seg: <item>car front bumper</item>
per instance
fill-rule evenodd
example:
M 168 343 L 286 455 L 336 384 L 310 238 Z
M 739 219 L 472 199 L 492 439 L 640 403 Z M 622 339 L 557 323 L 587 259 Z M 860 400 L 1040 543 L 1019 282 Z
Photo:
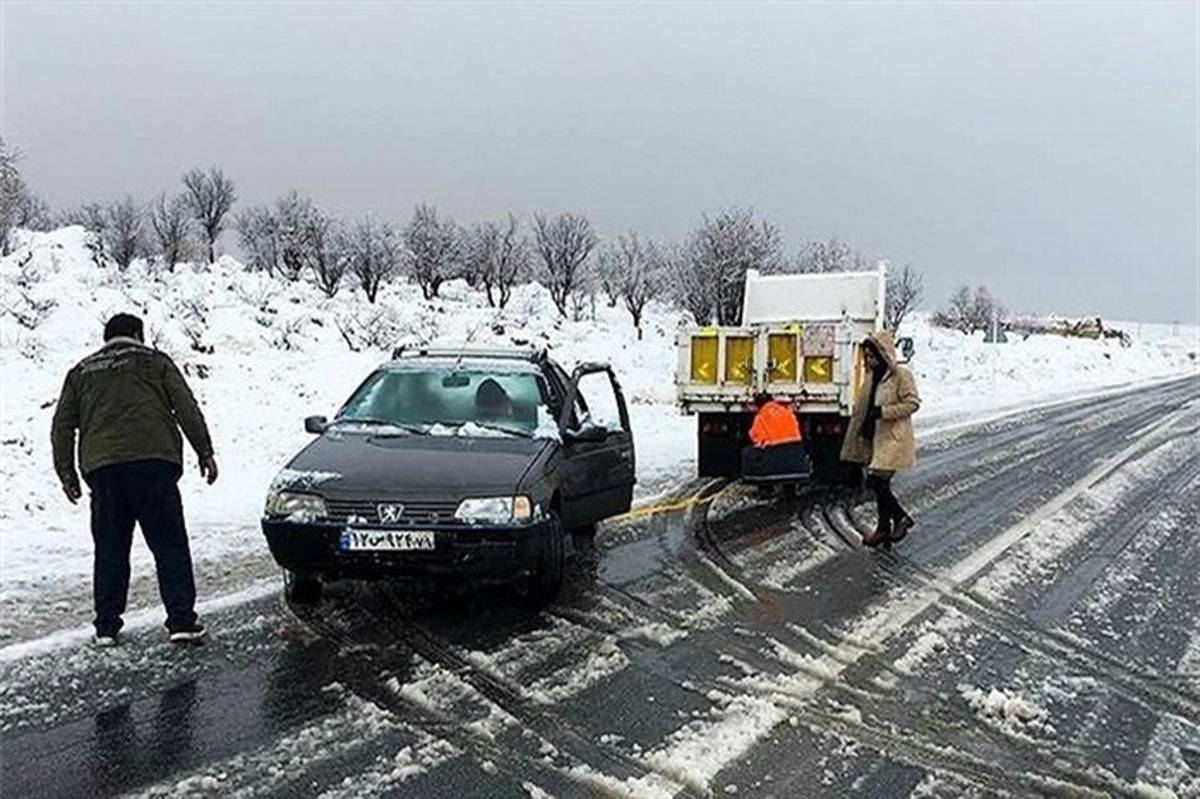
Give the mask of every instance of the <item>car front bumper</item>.
M 456 525 L 432 525 L 411 529 L 432 530 L 435 535 L 435 548 L 431 551 L 342 551 L 338 542 L 346 525 L 326 522 L 299 523 L 280 519 L 263 519 L 262 529 L 273 557 L 280 566 L 291 571 L 315 573 L 330 578 L 357 578 L 461 576 L 489 580 L 504 580 L 530 575 L 538 571 L 548 539 L 556 527 L 545 521 L 530 525 L 497 527 Z

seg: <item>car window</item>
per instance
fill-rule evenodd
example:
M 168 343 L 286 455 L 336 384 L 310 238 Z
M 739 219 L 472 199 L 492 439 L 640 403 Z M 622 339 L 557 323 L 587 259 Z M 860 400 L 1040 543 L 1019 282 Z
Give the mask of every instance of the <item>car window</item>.
M 581 375 L 578 385 L 578 401 L 575 409 L 578 419 L 584 424 L 588 423 L 615 431 L 622 429 L 620 412 L 616 394 L 609 373 L 602 371 Z
M 548 414 L 548 392 L 543 376 L 533 371 L 507 371 L 503 369 L 458 369 L 449 366 L 424 369 L 383 369 L 374 374 L 349 400 L 337 418 L 338 422 L 388 424 L 418 432 L 434 434 L 465 434 L 510 433 L 518 435 L 534 435 Z

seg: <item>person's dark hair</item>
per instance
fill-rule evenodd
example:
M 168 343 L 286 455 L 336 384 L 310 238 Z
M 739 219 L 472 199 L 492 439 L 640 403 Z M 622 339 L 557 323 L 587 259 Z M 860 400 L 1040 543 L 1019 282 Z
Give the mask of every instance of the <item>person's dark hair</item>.
M 492 408 L 503 406 L 509 399 L 508 394 L 497 381 L 489 377 L 482 382 L 477 389 L 476 398 L 477 405 Z
M 140 318 L 131 314 L 119 313 L 110 318 L 106 323 L 104 329 L 104 340 L 108 341 L 117 337 L 124 337 L 144 340 L 144 325 Z
M 863 340 L 863 347 L 869 349 L 876 359 L 884 363 L 888 362 L 882 353 L 881 349 L 874 339 L 868 337 Z

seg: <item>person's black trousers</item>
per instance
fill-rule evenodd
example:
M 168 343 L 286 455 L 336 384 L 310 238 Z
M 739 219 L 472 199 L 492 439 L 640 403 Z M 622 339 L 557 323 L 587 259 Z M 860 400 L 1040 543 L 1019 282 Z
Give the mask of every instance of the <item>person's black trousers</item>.
M 876 497 L 878 517 L 882 524 L 889 524 L 907 516 L 906 512 L 891 490 L 891 482 L 894 472 L 888 471 L 868 471 L 865 486 L 872 491 Z
M 91 491 L 91 527 L 95 548 L 93 582 L 97 635 L 113 635 L 122 627 L 130 578 L 130 553 L 135 522 L 139 525 L 155 560 L 160 595 L 167 614 L 166 628 L 173 631 L 189 627 L 196 622 L 194 577 L 180 496 L 177 485 L 182 470 L 178 464 L 160 460 L 141 460 L 105 466 L 88 473 L 85 479 Z

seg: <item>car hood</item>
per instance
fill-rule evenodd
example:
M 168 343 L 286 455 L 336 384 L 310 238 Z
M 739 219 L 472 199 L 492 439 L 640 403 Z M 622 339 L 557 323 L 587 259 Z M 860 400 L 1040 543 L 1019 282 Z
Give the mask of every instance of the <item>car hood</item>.
M 329 432 L 320 436 L 294 457 L 276 481 L 276 488 L 289 487 L 311 490 L 326 496 L 420 497 L 458 499 L 468 496 L 502 495 L 515 493 L 523 477 L 538 458 L 553 443 L 545 439 L 445 437 L 419 435 L 379 436 L 356 433 Z

